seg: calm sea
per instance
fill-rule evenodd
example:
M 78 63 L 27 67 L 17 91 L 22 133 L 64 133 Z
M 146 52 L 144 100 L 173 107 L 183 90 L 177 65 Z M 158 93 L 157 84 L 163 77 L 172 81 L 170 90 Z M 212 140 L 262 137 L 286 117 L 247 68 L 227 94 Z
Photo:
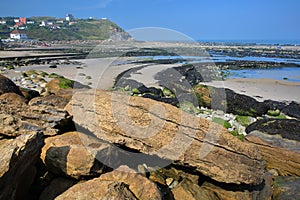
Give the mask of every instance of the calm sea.
M 271 45 L 300 45 L 300 39 L 289 39 L 283 40 L 285 39 L 272 40 L 262 39 L 260 40 L 196 40 L 199 42 L 219 43 L 230 44 L 249 44 L 264 45 L 262 44 Z

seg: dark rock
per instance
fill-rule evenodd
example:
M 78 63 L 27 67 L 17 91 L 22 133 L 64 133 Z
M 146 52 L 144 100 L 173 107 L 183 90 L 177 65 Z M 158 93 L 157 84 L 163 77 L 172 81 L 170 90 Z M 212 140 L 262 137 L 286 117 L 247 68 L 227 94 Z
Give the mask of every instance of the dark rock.
M 41 96 L 39 95 L 41 94 L 37 91 L 24 88 L 20 88 L 20 90 L 26 99 L 29 101 L 34 98 L 37 97 Z
M 265 100 L 263 103 L 267 105 L 268 107 L 269 105 L 270 110 L 278 110 L 276 109 L 283 110 L 287 105 L 286 103 L 270 100 Z
M 50 65 L 49 68 L 57 68 L 57 65 Z
M 27 195 L 29 188 L 34 179 L 35 173 L 34 165 L 38 158 L 43 144 L 43 135 L 39 133 L 30 134 L 22 135 L 14 139 L 4 139 L 0 140 L 0 152 L 1 156 L 0 169 L 0 199 L 5 199 L 9 200 L 22 199 Z
M 298 177 L 285 177 L 279 176 L 281 177 L 276 177 L 274 181 L 274 189 L 273 200 L 283 200 L 300 199 L 300 178 Z
M 300 104 L 296 102 L 291 102 L 290 104 L 285 107 L 285 108 L 281 111 L 285 114 L 292 117 L 299 118 L 300 120 Z
M 265 133 L 272 135 L 281 135 L 283 139 L 284 138 L 291 140 L 294 140 L 300 142 L 300 131 L 299 133 L 300 127 L 300 122 L 299 120 L 291 119 L 262 119 L 264 120 L 259 120 L 249 125 L 246 129 L 246 133 L 249 133 L 256 130 Z
M 15 93 L 21 96 L 23 96 L 22 92 L 20 90 L 11 80 L 0 74 L 0 96 L 1 94 L 10 93 Z
M 51 182 L 49 186 L 44 189 L 39 198 L 41 200 L 52 200 L 54 199 L 61 194 L 77 183 L 77 181 L 73 179 L 69 179 L 60 177 L 58 178 L 57 178 L 52 181 Z

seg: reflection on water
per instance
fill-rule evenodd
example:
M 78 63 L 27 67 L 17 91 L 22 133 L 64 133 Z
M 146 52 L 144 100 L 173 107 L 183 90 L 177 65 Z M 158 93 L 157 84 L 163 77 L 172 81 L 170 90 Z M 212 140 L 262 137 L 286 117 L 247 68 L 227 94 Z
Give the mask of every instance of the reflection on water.
M 281 68 L 261 69 L 249 69 L 233 70 L 229 70 L 230 74 L 227 78 L 266 78 L 278 80 L 284 80 L 294 82 L 300 82 L 300 68 L 298 67 L 286 67 L 285 68 Z

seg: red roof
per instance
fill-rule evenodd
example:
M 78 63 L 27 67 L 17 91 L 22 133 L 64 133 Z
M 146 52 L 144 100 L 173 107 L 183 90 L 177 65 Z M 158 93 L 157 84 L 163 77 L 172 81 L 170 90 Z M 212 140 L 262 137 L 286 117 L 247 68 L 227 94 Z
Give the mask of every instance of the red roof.
M 19 32 L 21 31 L 14 29 L 16 30 L 14 30 L 9 34 L 25 34 L 23 32 Z

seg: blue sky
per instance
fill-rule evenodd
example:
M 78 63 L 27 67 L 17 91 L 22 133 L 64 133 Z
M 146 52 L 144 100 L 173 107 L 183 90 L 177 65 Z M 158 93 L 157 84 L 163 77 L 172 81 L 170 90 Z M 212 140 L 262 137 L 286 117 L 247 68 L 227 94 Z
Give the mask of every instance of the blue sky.
M 80 18 L 96 17 L 100 18 L 105 17 L 115 22 L 126 30 L 145 27 L 157 27 L 173 29 L 196 39 L 206 40 L 217 39 L 223 40 L 232 39 L 238 40 L 245 39 L 300 39 L 300 0 L 184 0 L 84 0 L 26 0 L 16 0 L 12 2 L 8 1 L 1 2 L 1 9 L 0 16 L 50 16 L 63 17 L 68 13 L 72 13 L 75 17 Z

